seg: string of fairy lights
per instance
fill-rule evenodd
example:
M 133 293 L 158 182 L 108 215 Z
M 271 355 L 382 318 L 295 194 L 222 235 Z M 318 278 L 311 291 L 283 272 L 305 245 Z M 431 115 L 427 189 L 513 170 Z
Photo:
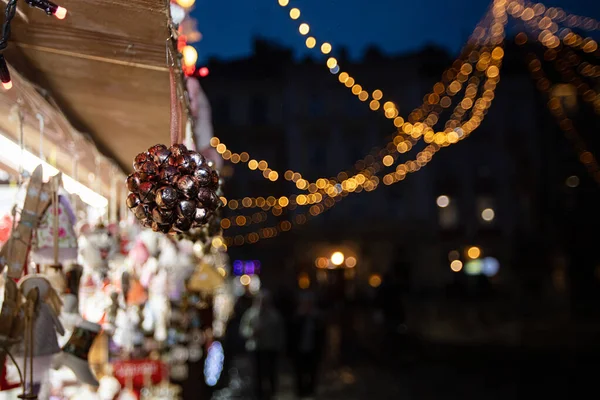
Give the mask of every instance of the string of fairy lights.
M 600 98 L 595 90 L 589 84 L 579 77 L 578 73 L 589 78 L 594 78 L 600 76 L 600 66 L 594 66 L 582 59 L 575 51 L 580 51 L 591 56 L 600 57 L 600 52 L 597 42 L 591 37 L 583 37 L 573 32 L 568 28 L 561 28 L 550 20 L 547 16 L 538 16 L 524 21 L 529 30 L 547 50 L 544 55 L 545 61 L 552 61 L 565 82 L 571 83 L 578 92 L 582 99 L 593 107 L 596 114 L 600 114 Z M 559 57 L 562 53 L 563 57 Z
M 419 169 L 419 167 L 417 164 L 414 168 L 415 163 L 409 163 L 411 162 L 407 163 L 408 167 L 405 171 L 412 172 L 413 172 Z M 425 150 L 422 154 L 419 154 L 419 159 L 422 163 L 426 163 L 428 160 L 428 156 L 424 159 L 421 157 L 426 156 L 428 150 L 431 150 L 431 147 L 426 149 Z M 314 207 L 313 206 L 311 210 L 312 214 L 318 214 L 319 210 Z M 404 171 L 402 167 L 401 166 L 398 170 L 401 176 Z M 248 199 L 244 199 L 248 202 L 250 200 Z M 237 220 L 241 219 L 238 216 Z M 438 149 L 433 149 L 436 150 Z
M 472 105 L 470 104 L 466 109 L 457 107 L 450 120 L 447 124 L 447 132 L 437 136 L 437 143 L 434 135 L 431 139 L 429 144 L 424 150 L 418 153 L 416 159 L 407 162 L 398 166 L 393 174 L 389 174 L 384 177 L 384 184 L 391 184 L 403 180 L 408 173 L 415 172 L 428 163 L 439 149 L 455 143 L 467 137 L 470 132 L 458 131 L 454 130 L 460 123 Z M 245 235 L 238 235 L 233 238 L 226 238 L 225 245 L 241 245 L 245 243 L 256 243 L 259 239 L 275 237 L 281 232 L 291 229 L 292 223 L 300 225 L 306 222 L 307 215 L 314 217 L 329 209 L 339 200 L 347 195 L 349 191 L 341 191 L 339 197 L 331 196 L 325 200 L 325 204 L 319 203 L 312 205 L 307 213 L 296 215 L 293 221 L 282 221 L 276 226 L 260 229 L 255 232 L 251 232 Z M 483 57 L 485 61 L 479 65 L 487 64 L 484 68 L 480 68 L 480 73 L 487 77 L 484 87 L 488 90 L 493 90 L 499 78 L 499 69 L 503 55 L 501 47 L 496 46 L 494 49 L 496 57 L 492 57 L 488 52 L 487 59 L 492 61 L 485 62 L 486 56 Z M 491 104 L 494 96 L 479 103 L 479 107 L 471 111 L 471 116 L 466 123 L 479 124 L 486 110 Z M 473 77 L 469 82 L 475 86 L 467 86 L 465 98 L 472 101 L 478 91 L 479 79 L 475 82 Z M 231 220 L 225 221 L 223 228 L 226 229 L 233 225 L 239 225 L 247 221 L 244 216 L 237 216 L 233 224 Z M 499 28 L 493 36 L 491 41 L 495 44 L 501 44 L 503 40 L 504 30 Z M 252 205 L 252 199 L 246 197 L 245 201 L 248 205 Z M 276 200 L 273 196 L 270 204 L 275 204 Z M 462 89 L 457 87 L 454 94 L 458 93 Z M 456 136 L 456 140 L 452 139 L 452 131 Z M 476 125 L 472 127 L 465 125 L 471 129 L 475 129 Z M 504 15 L 496 10 L 497 14 Z M 495 15 L 494 21 L 499 16 Z M 256 221 L 253 217 L 251 221 Z M 449 135 L 450 139 L 446 139 Z
M 339 74 L 339 82 L 351 91 L 361 102 L 365 102 L 372 111 L 383 110 L 385 117 L 393 121 L 395 126 L 399 128 L 402 124 L 398 109 L 394 102 L 384 99 L 384 95 L 382 89 L 375 89 L 369 93 L 358 81 L 347 72 L 341 70 L 341 67 L 337 59 L 332 55 L 333 47 L 329 42 L 320 40 L 314 35 L 308 35 L 312 32 L 309 23 L 305 22 L 301 22 L 302 11 L 296 6 L 289 9 L 289 16 L 291 20 L 299 21 L 298 30 L 301 35 L 306 37 L 305 42 L 305 46 L 309 49 L 318 49 L 321 53 L 327 57 L 325 63 L 330 72 L 335 75 Z M 290 0 L 278 0 L 279 5 L 284 8 L 290 6 Z
M 571 85 L 583 100 L 592 106 L 597 115 L 600 110 L 600 98 L 594 89 L 578 76 L 578 73 L 589 78 L 594 78 L 599 75 L 600 68 L 583 61 L 576 51 L 600 58 L 600 53 L 597 42 L 591 37 L 583 37 L 574 32 L 569 28 L 577 28 L 590 31 L 597 30 L 600 24 L 591 18 L 570 15 L 559 9 L 544 9 L 538 5 L 526 4 L 526 6 L 516 5 L 509 7 L 508 12 L 513 16 L 520 19 L 533 37 L 544 46 L 544 61 L 552 62 L 563 81 Z M 549 98 L 547 105 L 565 136 L 571 143 L 577 154 L 579 160 L 585 167 L 590 175 L 596 182 L 600 184 L 600 168 L 597 160 L 593 153 L 588 150 L 585 140 L 575 127 L 573 121 L 569 118 L 559 97 L 553 92 L 551 83 L 543 69 L 542 60 L 531 50 L 527 54 L 527 66 L 538 90 Z M 519 46 L 523 46 L 530 40 L 525 32 L 521 32 L 516 36 L 515 41 Z
M 308 206 L 308 211 L 264 228 L 241 235 L 215 239 L 225 246 L 240 245 L 278 236 L 282 232 L 286 232 L 331 208 L 349 194 L 375 190 L 382 181 L 386 186 L 404 180 L 409 173 L 415 172 L 426 165 L 440 149 L 464 140 L 480 125 L 495 96 L 494 92 L 500 78 L 500 70 L 504 52 L 502 46 L 509 15 L 542 30 L 537 39 L 549 48 L 556 48 L 562 44 L 596 55 L 598 48 L 594 40 L 557 26 L 561 22 L 568 27 L 589 30 L 599 30 L 600 23 L 590 18 L 568 14 L 561 9 L 516 1 L 495 0 L 491 7 L 492 18 L 480 23 L 473 33 L 467 47 L 470 51 L 464 52 L 444 74 L 442 80 L 434 85 L 432 92 L 425 96 L 423 104 L 404 119 L 391 101 L 383 101 L 383 93 L 379 88 L 369 94 L 349 73 L 342 71 L 337 59 L 330 55 L 333 49 L 330 43 L 317 41 L 308 23 L 300 20 L 302 12 L 296 7 L 290 9 L 290 18 L 299 22 L 298 30 L 306 39 L 306 47 L 320 50 L 327 57 L 326 64 L 332 73 L 362 101 L 367 103 L 373 111 L 383 110 L 386 117 L 394 122 L 397 132 L 392 141 L 384 148 L 376 150 L 354 165 L 356 173 L 340 172 L 335 178 L 319 178 L 314 183 L 304 179 L 300 173 L 290 170 L 282 174 L 269 167 L 268 161 L 252 159 L 248 153 L 233 153 L 216 137 L 210 143 L 223 158 L 235 163 L 247 163 L 248 169 L 261 171 L 265 179 L 276 181 L 281 177 L 296 184 L 297 188 L 309 193 L 285 196 L 246 197 L 242 199 L 223 200 L 231 210 L 258 208 L 263 209 L 250 215 L 239 215 L 221 220 L 222 229 L 265 223 L 268 219 L 267 210 L 277 217 L 283 214 L 284 209 L 294 210 L 299 206 Z M 441 120 L 440 116 L 452 106 L 454 96 L 460 93 L 464 95 L 447 120 L 444 129 L 436 131 L 432 128 Z M 413 159 L 399 164 L 399 154 L 408 153 L 420 139 L 427 144 Z M 600 68 L 588 63 L 579 66 L 581 75 L 589 77 L 600 76 Z M 588 152 L 582 151 L 579 157 L 586 166 L 590 163 Z M 595 105 L 590 89 L 583 90 L 590 102 Z M 378 173 L 395 165 L 395 170 L 379 177 Z M 281 7 L 288 7 L 289 0 L 278 0 Z M 567 117 L 555 107 L 555 116 Z
M 363 160 L 358 161 L 354 166 L 361 172 L 370 175 L 382 168 L 391 166 L 395 162 L 397 153 L 401 154 L 410 151 L 414 144 L 422 137 L 429 143 L 435 140 L 440 144 L 444 143 L 444 138 L 448 137 L 449 143 L 456 142 L 458 135 L 449 128 L 446 136 L 443 132 L 437 135 L 429 125 L 435 125 L 438 121 L 439 109 L 448 108 L 452 103 L 452 97 L 461 92 L 462 84 L 475 69 L 475 64 L 481 71 L 489 61 L 489 53 L 482 52 L 480 63 L 474 64 L 478 60 L 476 52 L 471 51 L 466 53 L 469 57 L 464 56 L 456 61 L 450 69 L 443 74 L 443 80 L 435 84 L 432 92 L 426 95 L 422 106 L 411 113 L 406 121 L 401 117 L 397 117 L 396 121 L 401 121 L 399 132 L 385 148 L 377 150 L 375 156 L 369 155 Z M 375 186 L 371 187 L 362 174 L 349 177 L 347 172 L 340 172 L 336 178 L 325 179 L 321 178 L 312 183 L 302 179 L 301 174 L 291 171 L 287 171 L 284 175 L 286 179 L 295 183 L 298 189 L 307 190 L 312 193 L 322 190 L 328 190 L 330 195 L 334 191 L 337 184 L 341 184 L 342 191 L 362 191 L 362 185 L 366 180 L 366 191 L 373 190 Z M 278 206 L 277 202 L 266 203 L 259 198 L 245 198 L 228 203 L 231 209 L 261 207 L 266 210 L 271 206 Z M 249 169 L 261 169 L 265 177 L 271 176 L 277 178 L 279 174 L 270 170 L 267 163 L 263 161 L 249 160 Z M 239 160 L 247 160 L 249 156 L 244 157 L 228 154 L 225 145 L 215 138 L 212 144 L 226 159 L 231 158 L 235 164 Z M 484 39 L 483 28 L 479 26 L 474 33 L 468 47 L 477 47 Z M 309 205 L 319 201 L 318 195 L 312 196 L 306 197 L 300 195 L 298 205 Z M 367 166 L 372 166 L 374 171 L 361 171 Z M 456 80 L 449 84 L 445 82 L 449 77 Z M 472 103 L 472 99 L 465 99 L 462 104 Z M 493 56 L 500 54 L 501 50 L 497 50 Z M 290 205 L 296 204 L 292 197 Z M 467 95 L 473 89 L 468 87 Z M 441 96 L 447 90 L 447 95 Z M 423 116 L 429 108 L 429 113 Z
M 596 158 L 587 148 L 585 141 L 574 125 L 573 121 L 569 118 L 560 99 L 556 96 L 552 94 L 550 81 L 547 77 L 542 67 L 542 63 L 538 57 L 533 53 L 529 51 L 528 58 L 528 67 L 530 72 L 536 83 L 536 87 L 549 98 L 548 105 L 549 109 L 556 119 L 559 126 L 563 131 L 567 139 L 571 142 L 573 147 L 577 153 L 579 161 L 583 164 L 592 178 L 598 183 L 600 183 L 600 167 Z
M 249 169 L 262 171 L 263 177 L 272 181 L 276 181 L 281 175 L 279 172 L 271 169 L 266 161 L 253 159 L 245 151 L 239 154 L 231 152 L 224 143 L 217 138 L 213 138 L 211 144 L 225 160 L 229 160 L 236 164 L 240 162 L 247 163 Z M 425 130 L 420 122 L 415 127 L 409 122 L 404 121 L 403 117 L 395 116 L 394 121 L 398 129 L 398 135 L 394 140 L 388 144 L 389 151 L 380 156 L 383 165 L 392 161 L 389 157 L 384 160 L 385 156 L 392 152 L 394 148 L 401 153 L 410 150 L 413 143 L 408 140 L 402 140 L 402 136 L 408 132 L 414 132 L 413 136 L 417 136 Z M 308 190 L 311 183 L 303 179 L 300 173 L 292 171 L 288 171 L 284 176 L 286 180 L 296 183 L 297 188 L 303 190 Z M 419 107 L 409 116 L 411 120 L 416 120 L 422 111 Z M 374 159 L 369 162 L 365 162 L 366 166 L 374 165 L 376 169 L 382 165 L 375 165 L 378 162 Z M 448 107 L 451 103 L 449 98 L 442 99 L 442 105 Z M 436 115 L 429 116 L 432 121 L 424 121 L 433 124 L 438 121 Z M 344 174 L 348 175 L 348 172 L 339 172 L 343 176 L 336 178 L 340 181 L 347 178 L 343 178 Z M 434 92 L 425 97 L 431 99 L 438 95 Z M 435 88 L 439 88 L 443 91 L 443 83 L 439 82 Z M 339 183 L 334 177 L 330 184 L 332 186 Z M 357 166 L 369 157 L 359 161 L 354 164 Z M 384 103 L 384 108 L 391 107 L 390 103 Z M 458 92 L 450 92 L 449 94 L 450 98 Z M 339 77 L 344 78 L 343 73 Z
M 547 104 L 548 108 L 556 120 L 558 125 L 563 132 L 566 138 L 572 145 L 578 156 L 578 160 L 583 164 L 591 177 L 598 183 L 600 183 L 600 167 L 596 158 L 593 153 L 589 151 L 585 140 L 576 128 L 574 123 L 569 117 L 560 98 L 553 93 L 551 82 L 544 71 L 543 64 L 539 57 L 534 52 L 528 51 L 526 60 L 529 71 L 536 84 L 536 86 L 541 93 L 547 96 L 549 100 Z M 574 74 L 567 74 L 574 70 L 568 70 L 569 65 L 568 61 L 556 65 L 556 53 L 553 47 L 548 47 L 545 53 L 545 57 L 546 61 L 554 61 L 555 67 L 565 81 L 569 82 L 578 90 L 579 94 L 585 101 L 589 102 L 589 97 L 585 95 L 589 92 L 588 85 L 583 82 Z M 516 36 L 516 43 L 522 47 L 529 41 L 526 33 L 522 32 Z M 567 60 L 573 58 L 574 53 L 568 53 Z M 597 114 L 597 106 L 594 102 L 594 110 Z M 549 50 L 551 56 L 548 57 Z
M 298 205 L 309 205 L 322 201 L 320 193 L 315 191 L 324 187 L 323 181 L 317 181 L 316 185 L 309 186 L 309 190 L 312 194 L 306 195 L 290 196 L 289 202 L 287 196 L 282 196 L 278 199 L 272 196 L 266 199 L 259 197 L 255 199 L 248 197 L 238 200 L 229 200 L 229 208 L 233 210 L 240 208 L 250 208 L 259 207 L 266 211 L 272 207 L 278 206 L 282 207 Z M 454 112 L 452 120 L 455 120 L 454 116 L 463 115 L 465 110 L 471 107 L 474 102 L 473 99 L 477 93 L 480 81 L 479 77 L 476 76 L 469 79 L 464 98 L 460 103 L 462 107 Z M 396 160 L 392 156 L 388 155 L 383 157 L 383 165 L 390 166 Z M 400 164 L 396 169 L 399 174 L 403 176 L 403 172 L 411 168 L 409 164 Z M 364 176 L 358 175 L 357 182 L 358 189 L 365 180 Z M 399 153 L 403 153 L 410 150 L 413 142 L 409 142 L 409 146 L 404 149 L 398 149 Z M 342 189 L 347 192 L 346 182 L 350 183 L 351 181 L 342 181 Z M 448 135 L 450 144 L 455 141 L 452 132 Z M 419 127 L 420 123 L 418 122 L 413 125 Z M 441 85 L 435 84 L 436 90 Z M 415 129 L 411 132 L 414 136 L 414 131 L 419 132 Z M 393 142 L 394 148 L 398 142 Z M 459 135 L 454 132 L 457 139 Z M 399 147 L 404 143 L 400 142 Z M 389 184 L 385 179 L 384 183 Z M 390 162 L 386 162 L 388 157 Z M 398 175 L 398 179 L 403 179 Z M 344 178 L 342 175 L 337 177 Z M 289 170 L 286 174 L 291 173 Z M 428 141 L 433 142 L 433 140 Z
M 317 216 L 331 208 L 345 196 L 341 196 L 336 198 L 327 198 L 323 204 L 319 203 L 310 207 L 309 211 L 297 215 L 291 220 L 280 221 L 277 225 L 260 229 L 254 232 L 247 233 L 246 235 L 238 235 L 226 238 L 218 244 L 229 246 L 239 246 L 246 243 L 253 244 L 262 239 L 267 239 L 277 237 L 280 233 L 289 231 L 295 225 L 302 225 L 306 223 L 309 218 Z M 421 161 L 420 167 L 424 167 L 432 159 L 434 154 L 442 148 L 434 143 L 429 145 L 421 152 L 417 156 L 417 160 Z M 406 168 L 398 170 L 391 179 L 396 179 L 386 184 L 391 184 L 404 179 L 410 173 L 416 172 L 420 169 L 419 165 L 415 165 L 415 161 L 409 161 Z M 238 218 L 245 218 L 242 216 L 237 216 L 235 222 L 239 225 Z M 467 136 L 462 136 L 459 140 L 464 140 Z M 397 173 L 400 178 L 395 178 Z M 223 226 L 224 229 L 229 226 Z M 384 176 L 384 184 L 386 179 Z

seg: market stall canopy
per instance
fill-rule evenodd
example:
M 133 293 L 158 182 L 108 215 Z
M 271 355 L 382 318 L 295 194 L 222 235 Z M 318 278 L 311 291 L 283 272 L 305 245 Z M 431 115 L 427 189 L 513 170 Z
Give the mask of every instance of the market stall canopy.
M 169 75 L 166 56 L 166 47 L 169 36 L 167 0 L 62 0 L 58 3 L 68 10 L 67 19 L 61 20 L 46 16 L 43 12 L 27 7 L 23 1 L 19 3 L 19 13 L 13 22 L 11 42 L 5 54 L 9 63 L 29 81 L 46 91 L 77 131 L 89 133 L 101 152 L 114 159 L 126 171 L 131 170 L 131 163 L 136 154 L 154 144 L 169 142 Z

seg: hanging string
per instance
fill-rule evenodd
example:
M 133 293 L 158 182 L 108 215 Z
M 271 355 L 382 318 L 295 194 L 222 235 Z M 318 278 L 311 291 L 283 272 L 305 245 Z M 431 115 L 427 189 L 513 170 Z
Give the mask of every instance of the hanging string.
M 183 139 L 181 126 L 182 116 L 181 117 L 182 109 L 181 104 L 179 100 L 177 78 L 176 73 L 177 63 L 172 51 L 171 46 L 169 45 L 173 36 L 166 40 L 166 59 L 169 70 L 170 96 L 170 137 L 171 145 L 182 143 Z
M 182 143 L 184 142 L 185 134 L 185 126 L 183 126 L 184 116 L 184 109 L 183 105 L 185 94 L 186 93 L 181 93 L 179 100 L 177 103 L 178 111 L 178 143 Z
M 169 72 L 170 86 L 170 133 L 171 145 L 177 144 L 179 140 L 180 130 L 180 119 L 179 103 L 177 93 L 177 86 L 174 68 L 174 66 L 170 66 Z
M 39 122 L 39 158 L 43 161 L 45 161 L 44 157 L 43 146 L 44 135 L 45 123 L 44 117 L 39 113 L 35 114 Z

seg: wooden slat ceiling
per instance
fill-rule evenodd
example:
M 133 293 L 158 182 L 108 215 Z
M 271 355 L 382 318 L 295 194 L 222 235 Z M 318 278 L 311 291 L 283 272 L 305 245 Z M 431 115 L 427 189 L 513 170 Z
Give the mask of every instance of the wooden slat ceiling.
M 68 10 L 67 18 L 62 21 L 20 3 L 20 10 L 25 14 L 27 21 L 20 16 L 14 18 L 11 41 L 5 54 L 9 63 L 31 82 L 47 90 L 75 129 L 90 135 L 102 153 L 116 160 L 125 171 L 129 171 L 135 155 L 153 144 L 169 142 L 169 82 L 166 55 L 166 46 L 169 35 L 167 10 L 168 0 L 61 0 L 56 2 Z

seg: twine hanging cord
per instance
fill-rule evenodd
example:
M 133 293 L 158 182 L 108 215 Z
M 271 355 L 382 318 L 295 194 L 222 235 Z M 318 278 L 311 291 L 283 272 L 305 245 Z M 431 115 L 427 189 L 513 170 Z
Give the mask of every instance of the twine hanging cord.
M 181 120 L 180 115 L 178 98 L 177 91 L 177 85 L 175 73 L 175 69 L 172 65 L 169 69 L 170 89 L 170 135 L 171 145 L 179 143 L 180 130 L 180 124 Z

